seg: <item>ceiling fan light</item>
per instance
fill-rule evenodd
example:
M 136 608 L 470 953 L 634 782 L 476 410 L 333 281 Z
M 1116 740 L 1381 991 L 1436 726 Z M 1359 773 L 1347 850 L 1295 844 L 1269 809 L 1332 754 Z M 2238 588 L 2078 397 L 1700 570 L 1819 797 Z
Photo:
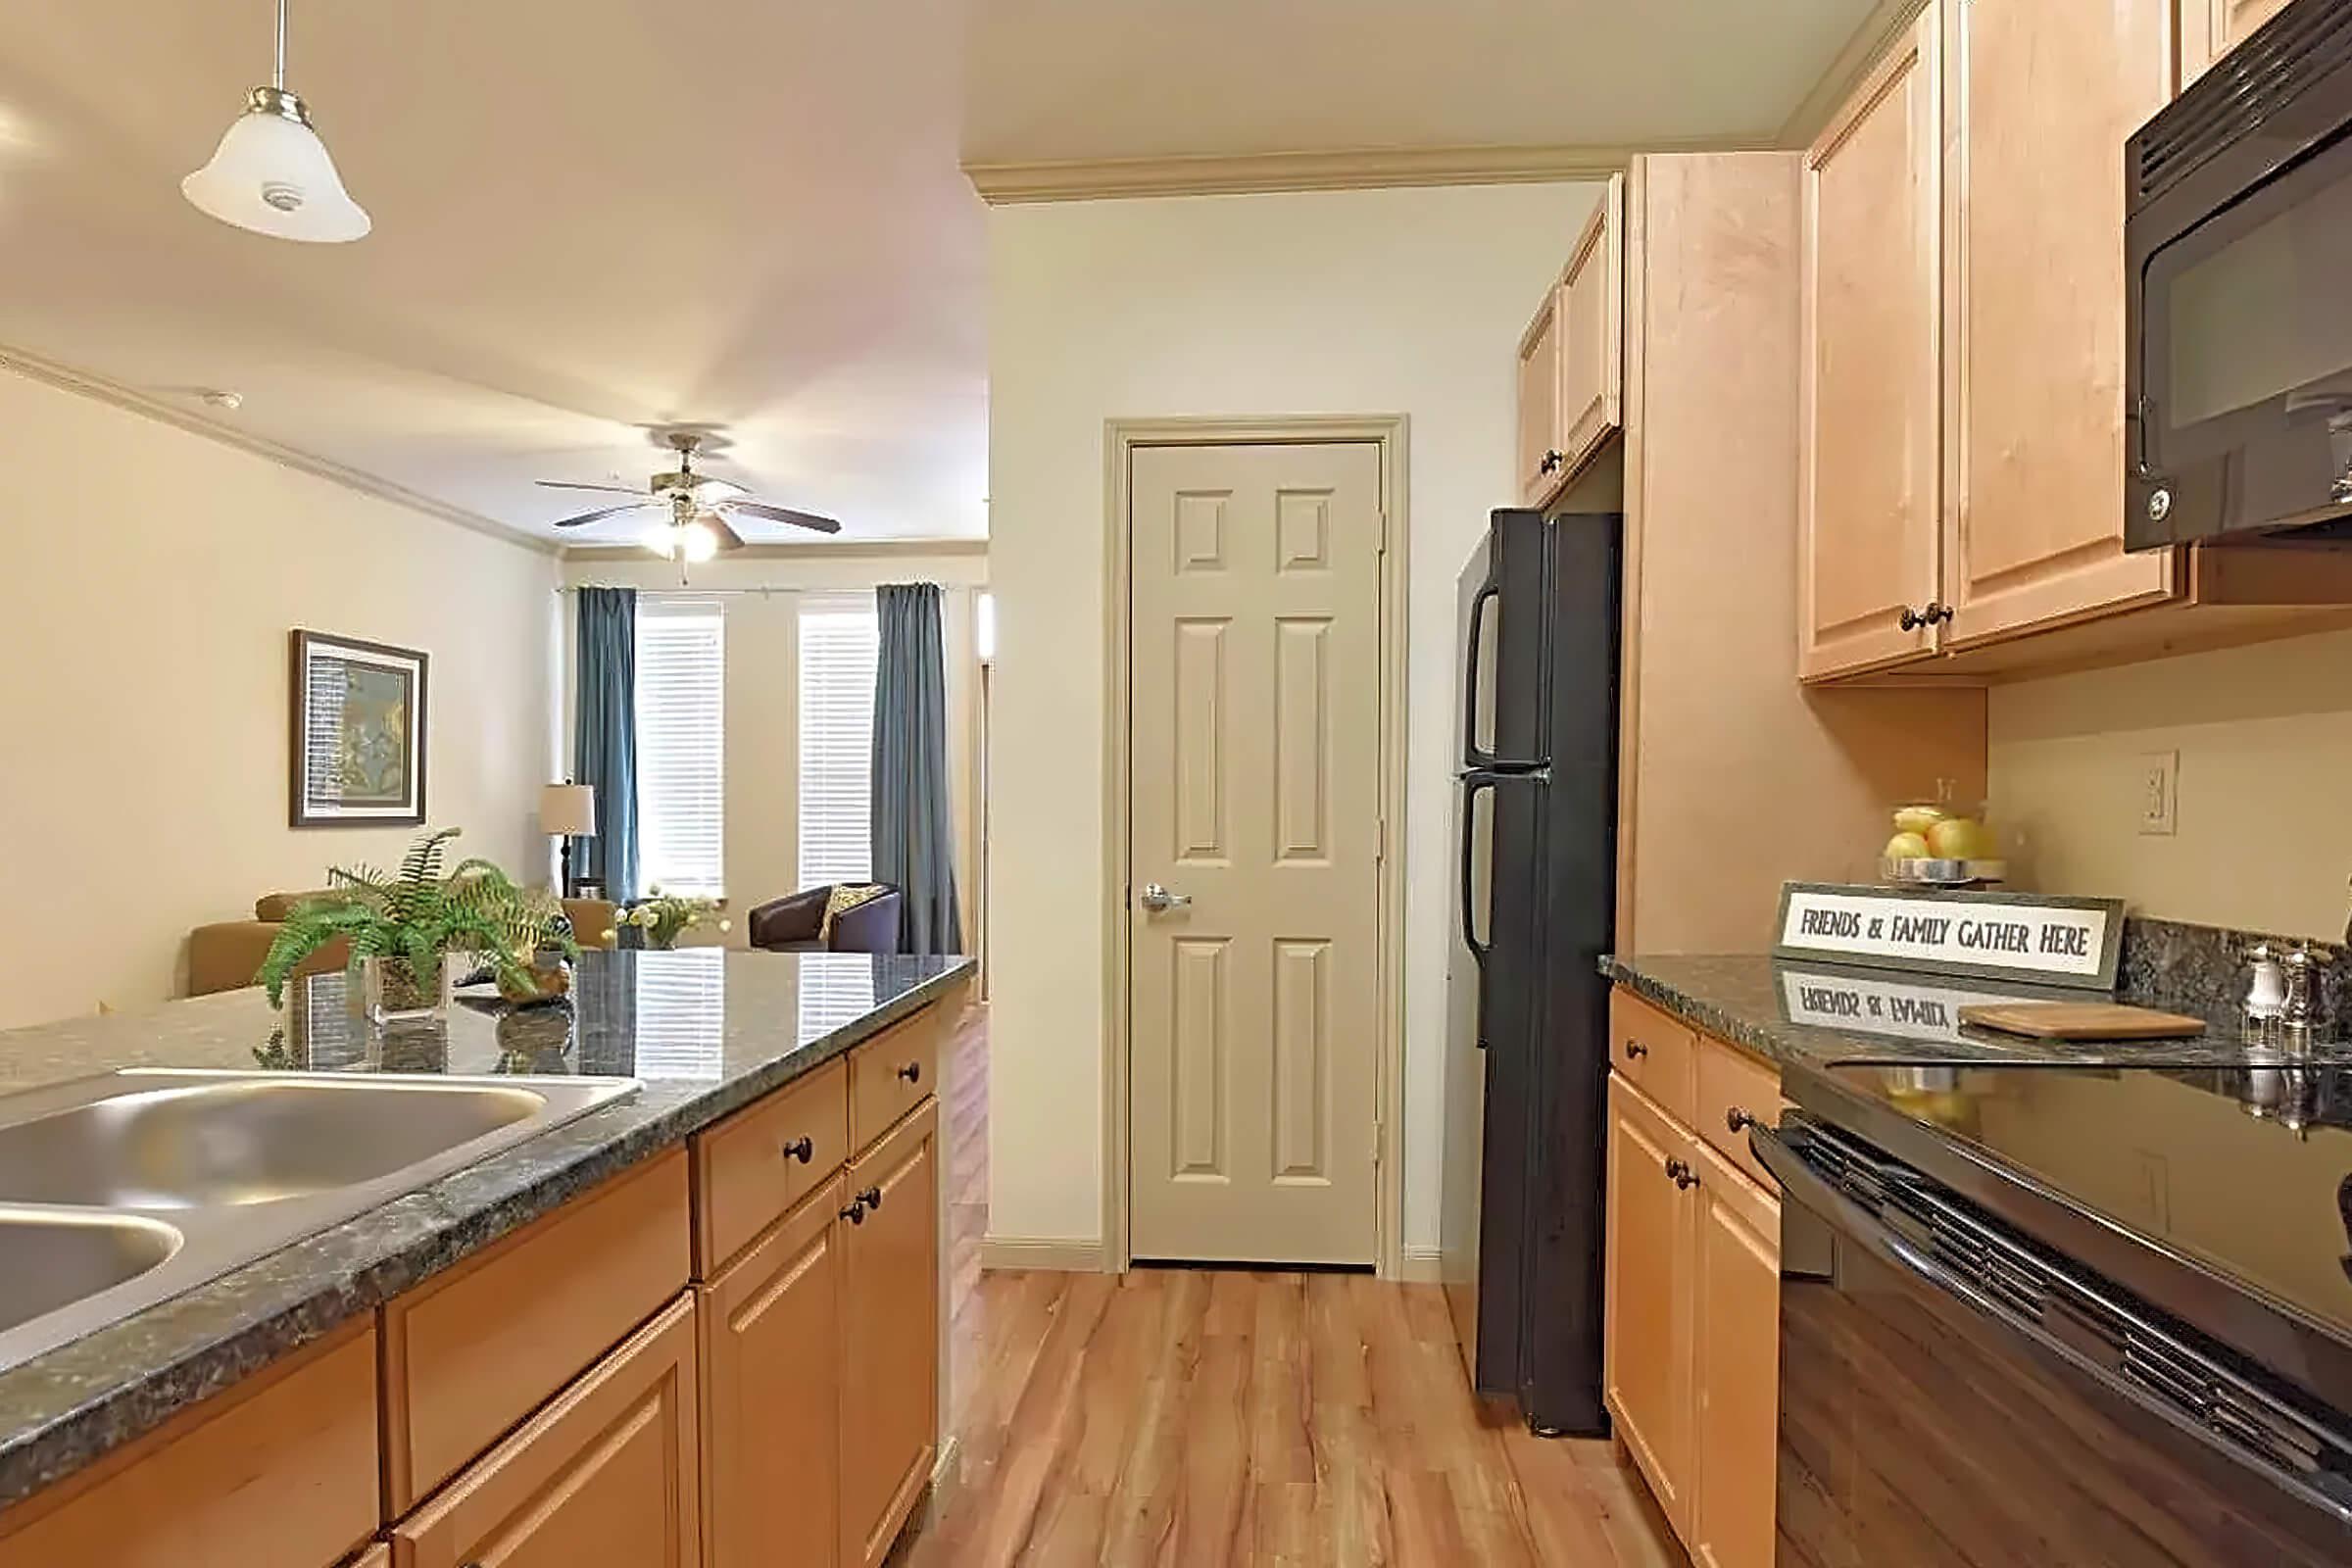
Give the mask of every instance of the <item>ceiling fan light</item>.
M 312 127 L 306 107 L 297 95 L 276 87 L 254 88 L 245 111 L 226 129 L 210 161 L 180 182 L 184 196 L 198 209 L 230 225 L 277 238 L 316 243 L 347 242 L 366 236 L 372 225 L 368 214 L 348 195 L 325 145 Z
M 678 533 L 674 526 L 666 523 L 648 530 L 642 537 L 640 542 L 646 550 L 665 560 L 674 559 L 678 548 Z
M 706 522 L 698 519 L 678 530 L 679 546 L 685 560 L 691 563 L 710 562 L 718 552 L 720 541 L 716 531 Z

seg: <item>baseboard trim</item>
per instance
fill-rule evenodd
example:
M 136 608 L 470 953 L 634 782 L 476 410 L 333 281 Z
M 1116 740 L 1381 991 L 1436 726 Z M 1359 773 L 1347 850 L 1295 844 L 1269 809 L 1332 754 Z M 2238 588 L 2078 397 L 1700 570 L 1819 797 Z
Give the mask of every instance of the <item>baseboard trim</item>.
M 1032 1270 L 1073 1272 L 1104 1272 L 1104 1251 L 1101 1240 L 986 1236 L 979 1243 L 979 1260 L 982 1270 Z
M 1442 1255 L 1439 1248 L 1433 1245 L 1407 1245 L 1401 1249 L 1398 1279 L 1404 1283 L 1435 1284 L 1442 1281 Z

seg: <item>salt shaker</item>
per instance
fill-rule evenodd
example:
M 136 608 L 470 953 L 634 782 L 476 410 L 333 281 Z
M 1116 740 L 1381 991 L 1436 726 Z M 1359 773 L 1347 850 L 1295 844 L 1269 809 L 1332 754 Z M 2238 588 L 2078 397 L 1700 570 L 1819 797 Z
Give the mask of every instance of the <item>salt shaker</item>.
M 2287 991 L 2284 971 L 2267 943 L 2258 943 L 2250 949 L 2247 956 L 2253 966 L 2249 986 L 2243 1004 L 2242 1033 L 2247 1045 L 2276 1046 L 2279 1039 L 2281 1016 L 2285 1007 Z

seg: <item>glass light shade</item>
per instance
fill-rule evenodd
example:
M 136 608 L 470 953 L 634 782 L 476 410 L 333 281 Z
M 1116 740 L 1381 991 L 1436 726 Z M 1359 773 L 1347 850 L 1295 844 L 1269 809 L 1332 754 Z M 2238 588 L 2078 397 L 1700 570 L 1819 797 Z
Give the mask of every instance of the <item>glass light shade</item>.
M 718 553 L 719 539 L 715 530 L 703 521 L 697 520 L 686 525 L 679 533 L 680 548 L 686 560 L 694 563 L 709 562 Z
M 258 89 L 255 102 L 227 128 L 209 163 L 182 180 L 183 195 L 197 208 L 226 223 L 274 237 L 309 242 L 345 242 L 365 237 L 372 226 L 368 214 L 347 194 L 325 145 L 301 116 L 299 100 L 286 93 L 292 113 L 264 105 L 259 99 L 270 89 Z

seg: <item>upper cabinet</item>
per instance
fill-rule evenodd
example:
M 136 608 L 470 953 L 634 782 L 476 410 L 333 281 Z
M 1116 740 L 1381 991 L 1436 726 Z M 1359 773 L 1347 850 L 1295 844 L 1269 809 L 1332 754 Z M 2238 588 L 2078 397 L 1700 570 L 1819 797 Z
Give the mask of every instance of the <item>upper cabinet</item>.
M 1803 179 L 1799 400 L 1800 674 L 1807 677 L 1902 662 L 1934 651 L 1930 606 L 1937 595 L 1939 570 L 1938 285 L 1940 200 L 1938 34 L 1932 7 L 1878 67 L 1806 155 Z
M 2120 148 L 2168 99 L 2172 74 L 2171 18 L 2165 0 L 2089 4 L 2075 0 L 1964 0 L 1944 6 L 1944 264 L 1946 480 L 1941 603 L 1951 608 L 1942 642 L 1956 649 L 2065 619 L 2161 602 L 2172 595 L 2175 573 L 2170 552 L 2123 552 L 2124 201 Z
M 1548 291 L 1521 340 L 1518 359 L 1518 468 L 1522 504 L 1539 508 L 1547 504 L 1622 425 L 1625 177 L 1612 174 L 1599 203 L 1577 239 L 1560 278 Z
M 2195 78 L 2270 18 L 2284 8 L 2288 0 L 2179 0 L 2179 24 L 2181 47 L 2181 84 Z

